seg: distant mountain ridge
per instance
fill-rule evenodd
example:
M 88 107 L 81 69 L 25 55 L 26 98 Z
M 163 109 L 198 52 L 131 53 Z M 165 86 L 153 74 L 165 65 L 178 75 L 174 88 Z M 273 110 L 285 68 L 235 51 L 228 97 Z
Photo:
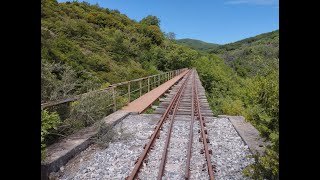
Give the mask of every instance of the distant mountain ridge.
M 219 44 L 209 43 L 199 40 L 187 38 L 183 38 L 185 39 L 179 39 L 175 41 L 179 44 L 185 45 L 189 47 L 199 51 L 206 52 L 214 49 L 218 47 L 219 46 L 220 46 Z
M 274 31 L 263 33 L 252 37 L 246 38 L 241 40 L 226 44 L 218 46 L 217 48 L 211 50 L 210 53 L 213 53 L 220 54 L 226 51 L 230 51 L 242 49 L 248 47 L 253 47 L 259 45 L 269 46 L 273 46 L 277 49 L 279 45 L 279 30 L 274 30 Z
M 252 76 L 256 76 L 262 69 L 266 67 L 270 69 L 277 69 L 279 58 L 279 29 L 274 31 L 265 33 L 228 44 L 218 46 L 218 47 L 208 52 L 210 54 L 214 54 L 219 55 L 223 60 L 224 58 L 225 63 L 235 70 L 239 76 L 245 77 Z

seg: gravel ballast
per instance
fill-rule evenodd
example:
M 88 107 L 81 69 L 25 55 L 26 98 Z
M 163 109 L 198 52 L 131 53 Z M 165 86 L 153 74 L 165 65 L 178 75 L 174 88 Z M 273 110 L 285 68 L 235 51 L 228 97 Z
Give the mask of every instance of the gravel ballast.
M 148 137 L 152 134 L 156 123 L 160 117 L 159 115 L 130 115 L 114 127 L 115 135 L 115 140 L 109 144 L 108 148 L 102 149 L 97 147 L 97 145 L 93 145 L 84 151 L 59 170 L 60 171 L 51 175 L 52 179 L 124 179 L 129 175 L 133 168 L 135 162 L 143 150 L 143 146 L 149 141 Z M 249 150 L 237 133 L 231 123 L 227 118 L 212 118 L 206 117 L 206 127 L 208 132 L 209 144 L 209 149 L 212 149 L 211 161 L 216 167 L 215 180 L 246 179 L 242 174 L 242 170 L 248 165 L 255 161 L 249 157 L 251 154 Z M 184 179 L 185 166 L 190 123 L 190 116 L 185 116 L 174 122 L 172 134 L 163 179 Z M 192 154 L 190 166 L 190 179 L 209 179 L 206 162 L 204 154 L 200 154 L 200 149 L 203 149 L 203 143 L 199 141 L 200 134 L 197 132 L 200 128 L 199 121 L 194 121 L 193 134 Z M 160 134 L 160 138 L 156 140 L 154 149 L 150 151 L 147 164 L 144 163 L 139 175 L 139 179 L 156 179 L 158 174 L 158 169 L 160 164 L 166 136 L 168 131 L 169 123 L 165 122 Z
M 87 153 L 84 152 L 75 157 L 78 161 L 74 160 L 69 162 L 56 173 L 52 173 L 52 179 L 69 179 L 67 180 L 76 179 L 125 179 L 133 169 L 135 162 L 143 150 L 143 145 L 149 141 L 148 137 L 152 134 L 156 123 L 160 116 L 158 115 L 130 115 L 114 127 L 115 134 L 113 142 L 111 142 L 107 148 L 94 148 L 94 150 Z M 84 154 L 85 153 L 86 158 L 83 158 Z M 87 149 L 92 149 L 92 146 Z
M 252 155 L 247 145 L 243 141 L 234 128 L 231 123 L 227 118 L 205 118 L 208 119 L 206 122 L 208 132 L 208 136 L 210 141 L 209 146 L 213 152 L 211 158 L 212 163 L 216 166 L 216 171 L 215 176 L 217 180 L 232 179 L 248 179 L 242 176 L 242 172 L 245 167 L 254 162 L 254 159 L 250 157 Z

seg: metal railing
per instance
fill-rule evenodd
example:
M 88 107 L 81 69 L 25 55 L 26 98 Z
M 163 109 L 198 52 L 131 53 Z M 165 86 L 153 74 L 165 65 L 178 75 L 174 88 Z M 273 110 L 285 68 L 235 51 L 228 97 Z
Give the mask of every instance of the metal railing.
M 104 93 L 107 95 L 110 102 L 108 107 L 113 107 L 113 111 L 115 111 L 123 106 L 128 104 L 135 99 L 136 99 L 167 81 L 182 73 L 189 68 L 180 69 L 145 77 L 128 81 L 114 84 L 110 85 L 108 88 L 92 91 L 82 94 L 67 98 L 49 102 L 41 103 L 41 109 L 47 108 L 67 103 L 73 102 L 77 100 L 86 95 L 93 93 Z M 122 104 L 117 101 L 122 98 L 126 98 L 126 103 Z

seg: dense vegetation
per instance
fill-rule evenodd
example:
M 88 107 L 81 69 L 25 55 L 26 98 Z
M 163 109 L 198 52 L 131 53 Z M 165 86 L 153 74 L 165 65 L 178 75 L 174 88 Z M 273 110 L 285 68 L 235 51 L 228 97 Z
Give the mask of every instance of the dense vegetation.
M 220 45 L 217 44 L 204 42 L 199 40 L 186 38 L 184 39 L 179 39 L 175 41 L 179 44 L 181 44 L 191 48 L 201 52 L 207 52 L 211 51 L 215 49 Z
M 262 157 L 256 157 L 257 163 L 247 168 L 244 173 L 255 179 L 278 179 L 279 157 L 279 56 L 279 31 L 275 31 L 229 44 L 220 46 L 208 55 L 204 55 L 193 64 L 197 69 L 207 93 L 208 100 L 213 110 L 214 114 L 240 115 L 245 116 L 247 120 L 251 122 L 260 132 L 263 137 L 272 142 L 272 146 L 268 147 L 266 155 Z
M 162 32 L 159 27 L 161 21 L 156 17 L 151 15 L 144 18 L 139 22 L 130 19 L 125 15 L 116 10 L 112 10 L 83 2 L 73 2 L 59 3 L 55 0 L 41 0 L 41 102 L 65 98 L 93 90 L 107 87 L 111 84 L 159 73 L 165 71 L 191 66 L 193 60 L 197 59 L 200 53 L 187 47 L 175 43 L 173 33 Z M 108 100 L 108 96 L 101 94 L 89 94 L 78 101 L 51 108 L 48 108 L 48 112 L 43 112 L 41 140 L 43 153 L 46 145 L 51 144 L 58 139 L 82 128 L 92 124 L 108 114 L 110 110 L 105 108 Z M 126 99 L 119 99 L 120 102 Z M 53 112 L 58 112 L 59 116 Z
M 279 32 L 275 31 L 225 45 L 206 44 L 198 41 L 190 40 L 184 42 L 174 41 L 174 33 L 164 33 L 159 29 L 160 20 L 154 16 L 147 16 L 139 22 L 130 19 L 125 15 L 116 10 L 112 10 L 83 2 L 74 2 L 58 3 L 54 0 L 41 0 L 41 101 L 54 100 L 109 86 L 110 84 L 158 73 L 164 71 L 186 67 L 196 67 L 207 93 L 208 100 L 215 114 L 242 115 L 256 127 L 272 144 L 268 149 L 266 155 L 262 157 L 256 157 L 257 163 L 245 170 L 245 174 L 255 179 L 278 179 L 279 137 L 279 105 L 278 101 L 279 81 L 278 62 Z M 61 108 L 71 114 L 66 118 L 59 108 L 54 108 L 42 111 L 41 146 L 44 155 L 46 144 L 50 144 L 55 136 L 65 136 L 79 129 L 90 125 L 99 120 L 110 112 L 105 107 L 108 98 L 102 94 L 91 94 Z
M 116 10 L 111 10 L 83 2 L 75 2 L 57 3 L 56 0 L 41 0 L 41 29 L 42 89 L 42 101 L 54 100 L 71 95 L 86 92 L 90 89 L 95 89 L 109 83 L 114 83 L 158 73 L 157 72 L 180 68 L 183 66 L 190 66 L 192 61 L 198 56 L 197 52 L 186 47 L 175 44 L 172 39 L 166 38 L 167 34 L 162 32 L 159 27 L 160 21 L 156 16 L 147 16 L 139 22 L 130 19 L 125 15 Z

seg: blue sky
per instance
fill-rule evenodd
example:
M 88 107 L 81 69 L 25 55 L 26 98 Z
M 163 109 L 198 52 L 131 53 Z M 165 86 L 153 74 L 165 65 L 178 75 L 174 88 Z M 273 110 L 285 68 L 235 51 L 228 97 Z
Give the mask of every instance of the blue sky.
M 156 15 L 161 21 L 161 30 L 165 32 L 174 32 L 176 35 L 176 39 L 187 38 L 197 39 L 202 41 L 220 44 L 224 44 L 233 42 L 267 32 L 279 29 L 279 5 L 278 0 L 84 0 L 92 5 L 97 3 L 102 7 L 110 9 L 118 9 L 122 14 L 126 14 L 130 18 L 139 21 L 148 15 Z M 64 2 L 67 0 L 58 0 L 58 2 Z

